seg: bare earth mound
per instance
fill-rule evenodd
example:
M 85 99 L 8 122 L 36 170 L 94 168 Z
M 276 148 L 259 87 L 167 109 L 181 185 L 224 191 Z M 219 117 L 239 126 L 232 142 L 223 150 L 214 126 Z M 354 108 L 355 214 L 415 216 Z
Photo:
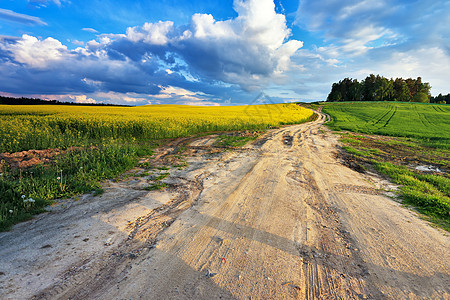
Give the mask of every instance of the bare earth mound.
M 396 202 L 383 195 L 384 182 L 380 178 L 359 173 L 342 165 L 335 157 L 337 138 L 319 129 L 326 118 L 322 115 L 315 122 L 274 130 L 244 149 L 231 152 L 215 153 L 207 150 L 208 139 L 191 143 L 193 149 L 188 159 L 189 167 L 183 170 L 171 169 L 171 176 L 163 180 L 169 188 L 159 191 L 144 191 L 138 179 L 105 183 L 105 194 L 98 197 L 86 195 L 77 201 L 68 200 L 32 221 L 16 225 L 11 232 L 0 233 L 0 298 L 5 299 L 233 299 L 283 299 L 288 298 L 311 299 L 450 299 L 449 236 L 444 232 L 432 227 Z M 170 149 L 163 149 L 160 158 L 170 153 Z

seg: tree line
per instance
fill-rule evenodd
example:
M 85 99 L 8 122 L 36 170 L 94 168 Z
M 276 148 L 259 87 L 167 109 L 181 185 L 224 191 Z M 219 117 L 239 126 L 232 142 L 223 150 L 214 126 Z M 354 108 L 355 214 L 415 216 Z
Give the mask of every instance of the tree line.
M 430 99 L 430 103 L 448 104 L 450 104 L 450 93 L 446 95 L 442 95 L 441 92 L 439 95 L 435 97 L 431 97 Z
M 23 97 L 19 98 L 12 97 L 0 96 L 0 104 L 9 105 L 67 105 L 90 106 L 129 106 L 127 105 L 110 104 L 100 103 L 84 103 L 68 102 L 64 102 L 56 100 L 44 100 L 37 98 L 27 98 Z
M 430 102 L 430 100 L 435 101 L 439 97 L 431 97 L 430 93 L 431 85 L 427 82 L 422 82 L 421 76 L 416 79 L 409 78 L 405 79 L 401 78 L 389 79 L 379 75 L 375 75 L 371 74 L 359 83 L 357 79 L 345 78 L 337 83 L 333 83 L 331 91 L 327 98 L 327 102 L 352 101 L 392 101 L 415 102 Z M 446 101 L 446 96 L 442 96 L 438 101 Z

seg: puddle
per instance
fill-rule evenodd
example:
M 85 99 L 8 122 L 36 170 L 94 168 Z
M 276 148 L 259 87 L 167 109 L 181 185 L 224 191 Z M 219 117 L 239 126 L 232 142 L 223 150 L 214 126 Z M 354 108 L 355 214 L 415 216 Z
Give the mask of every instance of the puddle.
M 436 172 L 443 173 L 443 171 L 442 171 L 438 168 L 434 166 L 429 165 L 429 166 L 424 165 L 422 166 L 416 166 L 416 168 L 415 169 L 420 171 L 429 172 Z

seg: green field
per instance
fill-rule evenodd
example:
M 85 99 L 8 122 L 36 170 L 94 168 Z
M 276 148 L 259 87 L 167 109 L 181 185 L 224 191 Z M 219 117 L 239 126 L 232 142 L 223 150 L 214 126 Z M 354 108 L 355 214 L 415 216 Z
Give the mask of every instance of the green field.
M 0 230 L 8 229 L 12 224 L 31 218 L 33 214 L 40 212 L 55 199 L 93 191 L 98 195 L 102 192 L 100 182 L 105 179 L 115 177 L 136 166 L 139 157 L 151 155 L 154 147 L 170 139 L 214 132 L 231 131 L 259 131 L 284 125 L 306 122 L 313 116 L 313 112 L 293 104 L 277 104 L 272 105 L 216 107 L 203 107 L 168 105 L 158 105 L 135 107 L 94 107 L 43 105 L 30 105 L 16 106 L 0 105 Z M 220 138 L 221 146 L 235 147 L 245 143 L 250 138 L 242 137 L 225 136 Z M 31 166 L 18 165 L 14 160 L 15 155 L 37 162 Z M 46 150 L 46 157 L 42 157 L 43 153 L 35 150 Z
M 328 125 L 331 129 L 339 131 L 343 130 L 349 133 L 342 133 L 341 141 L 344 145 L 343 148 L 349 156 L 347 159 L 361 163 L 364 168 L 370 167 L 387 176 L 396 184 L 400 186 L 398 193 L 404 203 L 412 205 L 419 211 L 428 216 L 430 221 L 435 222 L 446 230 L 450 230 L 450 179 L 447 172 L 450 167 L 450 107 L 445 105 L 410 103 L 362 102 L 325 104 L 322 110 L 331 116 L 332 120 Z M 415 166 L 430 166 L 441 168 L 444 172 L 426 172 L 418 171 Z
M 332 129 L 339 130 L 345 130 L 363 133 L 416 138 L 435 147 L 446 148 L 450 147 L 450 105 L 407 103 L 383 102 L 350 102 L 344 103 L 328 104 L 323 107 L 323 111 L 331 115 L 333 119 L 329 125 Z

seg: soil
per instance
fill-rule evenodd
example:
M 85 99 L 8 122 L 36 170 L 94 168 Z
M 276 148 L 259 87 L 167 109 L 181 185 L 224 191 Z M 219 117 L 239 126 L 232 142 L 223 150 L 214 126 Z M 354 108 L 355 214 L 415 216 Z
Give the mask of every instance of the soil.
M 100 196 L 84 195 L 77 199 L 65 200 L 31 221 L 16 225 L 10 232 L 0 233 L 0 298 L 5 299 L 319 299 L 450 299 L 449 235 L 445 232 L 432 227 L 413 212 L 385 195 L 394 187 L 374 174 L 357 172 L 337 161 L 338 138 L 322 127 L 327 117 L 321 113 L 317 121 L 273 130 L 240 150 L 225 151 L 211 147 L 214 137 L 203 137 L 199 140 L 181 139 L 160 149 L 152 160 L 144 161 L 141 166 L 179 164 L 181 148 L 189 165 L 185 168 L 172 167 L 168 172 L 172 175 L 162 180 L 168 188 L 152 191 L 143 190 L 148 179 L 138 176 L 124 176 L 122 180 L 104 182 L 105 193 Z M 145 172 L 142 166 L 129 174 Z
M 31 150 L 12 153 L 4 152 L 6 153 L 0 153 L 0 170 L 4 167 L 19 170 L 25 170 L 37 165 L 48 165 L 54 163 L 55 158 L 59 155 L 64 153 L 71 152 L 83 151 L 84 149 L 80 147 L 70 147 L 66 150 L 54 149 L 35 150 Z

